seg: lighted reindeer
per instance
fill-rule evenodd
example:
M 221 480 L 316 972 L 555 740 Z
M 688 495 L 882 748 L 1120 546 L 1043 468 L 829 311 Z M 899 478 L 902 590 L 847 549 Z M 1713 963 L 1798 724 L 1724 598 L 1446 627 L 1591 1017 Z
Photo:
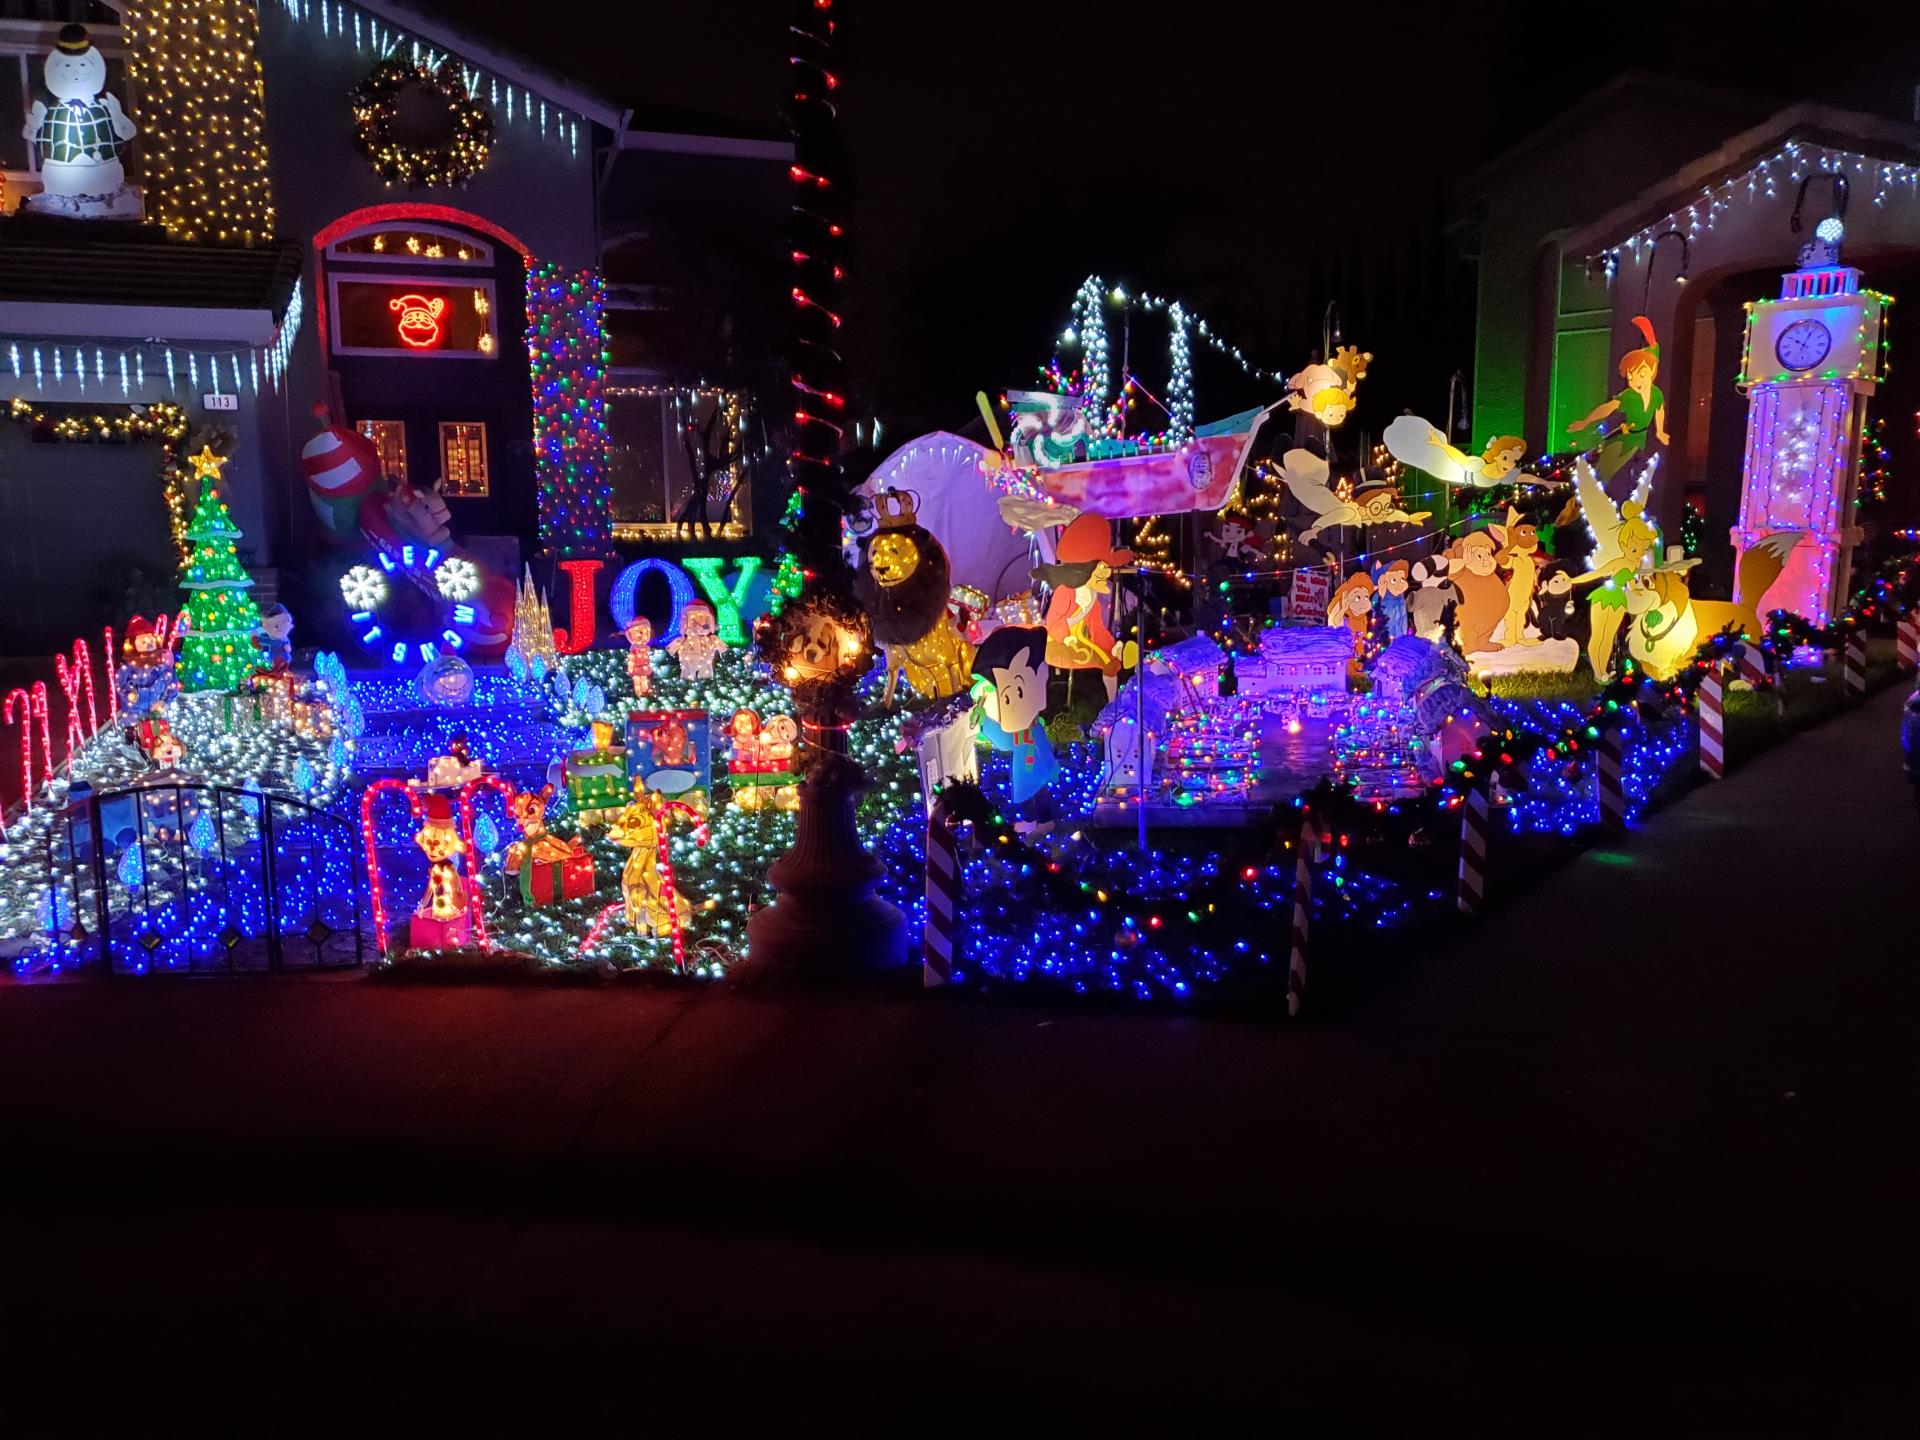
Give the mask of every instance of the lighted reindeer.
M 631 852 L 622 870 L 620 883 L 627 922 L 635 929 L 655 935 L 672 934 L 677 942 L 679 930 L 692 919 L 692 903 L 676 890 L 666 847 L 667 815 L 678 810 L 698 823 L 697 838 L 704 844 L 706 828 L 693 808 L 649 791 L 622 809 L 606 830 L 608 837 Z

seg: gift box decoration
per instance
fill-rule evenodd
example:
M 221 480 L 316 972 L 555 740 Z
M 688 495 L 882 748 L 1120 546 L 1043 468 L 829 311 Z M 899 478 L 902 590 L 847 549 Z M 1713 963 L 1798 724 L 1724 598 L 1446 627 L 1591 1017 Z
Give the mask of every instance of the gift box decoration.
M 469 915 L 463 914 L 444 920 L 416 913 L 409 919 L 409 946 L 415 949 L 442 949 L 463 947 L 471 942 L 471 923 Z
M 592 856 L 582 848 L 555 859 L 543 860 L 530 855 L 523 860 L 519 873 L 519 883 L 523 901 L 530 906 L 542 906 L 565 900 L 582 898 L 594 892 L 596 880 Z

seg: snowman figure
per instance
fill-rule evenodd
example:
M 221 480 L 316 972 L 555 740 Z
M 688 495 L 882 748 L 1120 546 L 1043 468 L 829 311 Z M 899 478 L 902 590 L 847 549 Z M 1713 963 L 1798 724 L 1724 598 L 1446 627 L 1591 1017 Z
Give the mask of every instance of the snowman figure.
M 51 108 L 36 99 L 22 133 L 34 144 L 44 192 L 25 201 L 29 208 L 63 214 L 140 218 L 140 193 L 127 185 L 120 156 L 137 128 L 111 93 L 105 93 L 106 61 L 90 40 L 84 25 L 70 24 L 62 28 L 44 66 L 44 85 L 56 102 Z

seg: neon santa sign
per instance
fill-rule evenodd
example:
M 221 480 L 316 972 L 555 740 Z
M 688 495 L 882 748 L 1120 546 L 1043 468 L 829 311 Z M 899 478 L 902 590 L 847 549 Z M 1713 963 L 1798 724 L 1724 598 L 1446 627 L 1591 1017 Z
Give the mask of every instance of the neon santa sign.
M 438 296 L 430 298 L 416 293 L 408 293 L 389 299 L 389 309 L 397 313 L 397 329 L 400 340 L 409 348 L 424 349 L 438 345 L 442 337 L 441 318 L 447 310 L 447 299 Z

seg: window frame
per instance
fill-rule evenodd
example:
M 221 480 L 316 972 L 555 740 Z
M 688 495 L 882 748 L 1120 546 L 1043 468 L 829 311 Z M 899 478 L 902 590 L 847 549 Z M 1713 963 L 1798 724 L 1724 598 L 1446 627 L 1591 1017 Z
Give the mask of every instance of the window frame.
M 362 418 L 354 422 L 354 429 L 373 442 L 380 457 L 383 479 L 389 482 L 407 483 L 410 470 L 410 457 L 406 421 L 395 419 Z M 386 457 L 378 434 L 362 427 L 380 427 L 398 435 L 398 474 L 387 471 Z
M 498 322 L 498 291 L 493 276 L 424 276 L 386 273 L 377 270 L 337 269 L 331 260 L 326 266 L 328 289 L 328 339 L 333 355 L 430 360 L 455 360 L 489 362 L 499 360 L 502 350 Z M 487 296 L 486 332 L 494 344 L 490 351 L 450 349 L 410 349 L 397 339 L 391 347 L 349 346 L 341 342 L 339 288 L 342 281 L 352 284 L 383 284 L 404 287 L 426 285 L 433 288 L 483 290 Z
M 362 227 L 328 245 L 324 252 L 329 273 L 337 266 L 401 264 L 412 266 L 445 267 L 457 273 L 483 268 L 491 270 L 495 263 L 495 252 L 492 243 L 477 239 L 467 232 L 431 222 L 390 221 Z M 405 252 L 358 252 L 341 250 L 342 245 L 371 235 L 400 229 L 421 233 L 430 233 L 455 242 L 476 252 L 473 258 L 466 260 L 444 256 L 418 256 Z
M 436 421 L 440 472 L 435 486 L 444 500 L 487 499 L 491 497 L 491 450 L 487 421 L 479 419 L 453 420 L 441 419 Z M 448 459 L 450 431 L 462 428 L 477 431 L 479 440 L 480 489 L 474 490 L 452 490 L 448 488 L 451 481 Z

